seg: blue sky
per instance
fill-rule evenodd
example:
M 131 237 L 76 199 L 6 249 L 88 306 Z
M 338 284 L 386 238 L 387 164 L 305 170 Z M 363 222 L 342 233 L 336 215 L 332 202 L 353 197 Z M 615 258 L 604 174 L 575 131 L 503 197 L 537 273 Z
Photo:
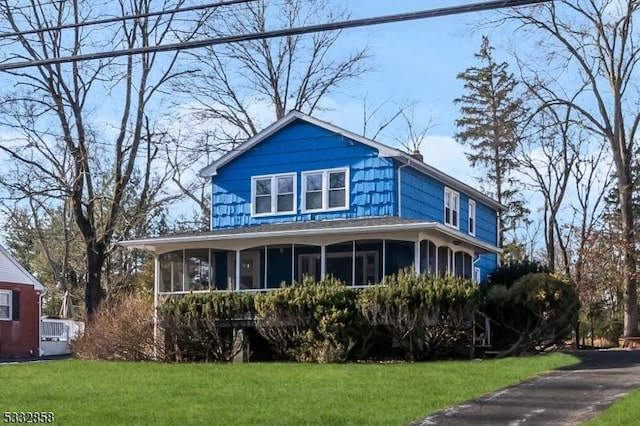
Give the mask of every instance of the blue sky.
M 341 48 L 346 50 L 351 46 L 369 45 L 371 71 L 363 76 L 357 84 L 349 87 L 348 92 L 333 98 L 338 108 L 318 115 L 340 126 L 359 133 L 363 126 L 362 109 L 365 96 L 373 105 L 388 100 L 399 104 L 409 100 L 419 102 L 415 116 L 433 120 L 429 137 L 422 146 L 425 161 L 473 185 L 476 171 L 471 170 L 464 155 L 464 149 L 452 140 L 456 130 L 454 122 L 459 116 L 459 108 L 452 101 L 463 94 L 462 82 L 456 79 L 456 75 L 475 63 L 474 55 L 480 48 L 482 32 L 473 29 L 479 21 L 487 17 L 489 12 L 457 15 L 344 30 Z M 353 18 L 376 16 L 466 4 L 471 1 L 405 1 L 401 2 L 352 0 L 342 3 L 351 8 Z M 496 46 L 500 44 L 500 35 L 488 33 L 490 37 Z M 401 136 L 403 132 L 399 122 L 390 132 Z M 379 140 L 386 143 L 393 143 L 393 140 Z

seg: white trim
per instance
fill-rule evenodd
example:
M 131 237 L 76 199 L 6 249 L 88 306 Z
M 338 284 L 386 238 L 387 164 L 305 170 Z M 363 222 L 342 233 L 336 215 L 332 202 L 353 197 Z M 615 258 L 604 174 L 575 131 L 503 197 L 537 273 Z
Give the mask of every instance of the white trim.
M 476 208 L 476 203 L 473 199 L 469 199 L 468 204 L 468 231 L 469 235 L 475 236 L 476 234 L 477 221 Z M 473 226 L 471 226 L 472 224 L 473 222 Z
M 6 317 L 0 317 L 0 321 L 12 321 L 13 315 L 13 308 L 12 304 L 13 294 L 12 290 L 7 290 L 1 289 L 0 291 L 0 295 L 6 294 L 8 299 L 8 304 L 6 305 L 0 305 L 3 306 L 8 306 L 8 316 Z
M 241 266 L 241 250 L 237 249 L 235 252 L 235 281 L 234 286 L 236 291 L 239 291 L 240 289 Z
M 481 268 L 477 267 L 473 267 L 473 270 L 472 281 L 478 284 L 480 284 L 481 274 Z
M 326 245 L 322 244 L 320 248 L 321 248 L 321 253 L 320 251 L 321 258 L 320 267 L 321 265 L 320 278 L 320 279 L 324 279 L 326 275 L 326 260 L 327 256 L 326 249 Z
M 459 230 L 460 220 L 460 193 L 450 188 L 445 186 L 444 189 L 444 207 L 443 211 L 444 217 L 443 223 L 446 225 Z M 454 204 L 453 206 L 448 206 L 448 195 Z M 449 207 L 451 214 L 451 218 L 447 217 L 447 207 Z M 454 222 L 454 212 L 456 213 L 455 218 L 456 219 Z
M 302 200 L 301 213 L 314 213 L 338 211 L 348 210 L 350 207 L 350 167 L 341 167 L 339 168 L 312 170 L 305 171 L 301 173 L 302 191 Z M 332 188 L 329 188 L 330 180 L 330 174 L 335 173 L 340 173 L 345 172 L 345 205 L 337 207 L 329 207 L 329 195 Z M 322 182 L 320 191 L 313 191 L 316 192 L 321 192 L 322 198 L 322 207 L 315 209 L 307 209 L 306 205 L 307 185 L 306 177 L 310 175 L 321 175 Z
M 266 288 L 268 287 L 268 245 L 264 245 L 264 280 L 263 287 Z
M 153 253 L 154 265 L 154 290 L 153 313 L 153 336 L 154 346 L 153 350 L 154 354 L 154 359 L 159 361 L 159 342 L 160 338 L 159 331 L 159 325 L 158 310 L 159 306 L 160 284 L 160 264 L 159 255 Z
M 291 246 L 292 253 L 291 264 L 292 271 L 291 272 L 291 281 L 292 285 L 295 281 L 296 283 L 295 274 L 295 243 L 292 243 Z
M 351 286 L 355 285 L 356 281 L 356 242 L 354 239 L 352 242 L 352 262 L 351 260 L 352 267 L 351 282 Z M 366 275 L 366 255 L 363 255 L 364 259 L 363 264 L 363 275 Z
M 386 239 L 382 239 L 382 277 L 383 279 L 386 275 Z
M 281 237 L 292 238 L 299 237 L 322 236 L 349 234 L 359 234 L 406 231 L 427 231 L 434 230 L 460 241 L 492 253 L 501 254 L 503 250 L 493 245 L 477 239 L 441 223 L 435 222 L 418 222 L 364 226 L 353 226 L 339 227 L 340 220 L 326 222 L 338 225 L 314 229 L 303 229 L 281 230 L 262 232 L 252 232 L 208 235 L 207 233 L 176 237 L 162 237 L 123 241 L 120 245 L 127 247 L 153 251 L 157 251 L 157 246 L 164 244 L 175 244 L 198 243 L 245 240 L 258 240 Z M 263 241 L 255 246 L 264 245 Z
M 25 281 L 16 282 L 15 284 L 23 284 L 32 285 L 36 291 L 47 292 L 46 288 L 30 273 L 26 270 L 22 264 L 7 250 L 0 244 L 0 254 L 7 258 L 23 275 L 25 279 Z
M 267 175 L 251 176 L 251 217 L 264 217 L 286 215 L 291 215 L 296 213 L 297 209 L 297 173 L 293 172 L 286 173 Z M 293 197 L 292 210 L 284 211 L 277 211 L 277 204 L 279 195 L 278 191 L 277 178 L 290 177 L 293 181 Z M 271 182 L 270 205 L 270 212 L 256 213 L 256 209 L 257 205 L 256 200 L 256 188 L 255 183 L 259 180 L 267 180 L 268 178 Z

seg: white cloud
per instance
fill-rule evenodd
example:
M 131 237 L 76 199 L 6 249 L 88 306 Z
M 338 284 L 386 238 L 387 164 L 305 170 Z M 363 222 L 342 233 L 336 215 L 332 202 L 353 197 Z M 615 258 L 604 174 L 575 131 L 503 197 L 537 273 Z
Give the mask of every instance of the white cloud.
M 442 171 L 463 182 L 475 187 L 478 187 L 478 181 L 475 177 L 479 172 L 472 168 L 464 153 L 464 148 L 451 137 L 443 135 L 431 135 L 426 138 L 421 148 L 421 152 L 426 163 Z

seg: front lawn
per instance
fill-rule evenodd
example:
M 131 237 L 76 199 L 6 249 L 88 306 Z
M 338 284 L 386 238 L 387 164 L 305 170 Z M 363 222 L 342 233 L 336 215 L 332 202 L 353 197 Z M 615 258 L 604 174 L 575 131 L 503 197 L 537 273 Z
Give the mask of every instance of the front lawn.
M 372 364 L 297 364 L 275 363 L 221 364 L 178 364 L 95 362 L 72 360 L 28 364 L 0 365 L 0 411 L 53 411 L 57 425 L 120 424 L 192 424 L 215 425 L 269 424 L 368 425 L 402 425 L 423 417 L 441 408 L 470 399 L 558 367 L 577 363 L 577 359 L 565 354 L 552 354 L 541 356 L 485 361 L 462 361 L 418 363 Z

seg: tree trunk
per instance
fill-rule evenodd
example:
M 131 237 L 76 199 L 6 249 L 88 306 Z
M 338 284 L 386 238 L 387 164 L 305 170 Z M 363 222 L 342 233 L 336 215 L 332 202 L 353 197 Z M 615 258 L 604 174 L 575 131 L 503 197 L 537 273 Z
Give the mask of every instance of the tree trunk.
M 635 236 L 633 215 L 632 194 L 632 187 L 630 183 L 630 179 L 625 182 L 621 182 L 619 178 L 619 195 L 623 243 L 624 251 L 623 255 L 624 261 L 624 295 L 623 299 L 624 309 L 624 337 L 638 337 L 640 334 L 638 330 L 638 314 L 637 297 L 636 274 L 636 261 Z
M 87 271 L 85 297 L 87 320 L 90 324 L 93 320 L 102 297 L 101 284 L 101 279 L 102 269 L 105 259 L 105 250 L 104 245 L 94 240 L 87 242 L 86 246 L 87 262 Z

